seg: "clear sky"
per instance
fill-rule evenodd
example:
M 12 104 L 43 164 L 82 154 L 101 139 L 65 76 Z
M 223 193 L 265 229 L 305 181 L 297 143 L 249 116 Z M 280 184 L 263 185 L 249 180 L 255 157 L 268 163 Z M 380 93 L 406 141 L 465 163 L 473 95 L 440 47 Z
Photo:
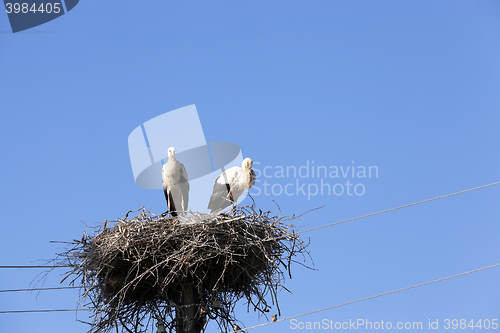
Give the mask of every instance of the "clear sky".
M 1 206 L 0 265 L 29 265 L 40 259 L 52 259 L 63 247 L 49 242 L 79 240 L 86 224 L 123 217 L 128 210 L 145 206 L 158 213 L 166 209 L 162 190 L 146 190 L 135 185 L 128 153 L 128 135 L 145 121 L 176 108 L 196 104 L 207 142 L 233 142 L 240 146 L 244 156 L 253 158 L 260 178 L 252 192 L 258 208 L 276 210 L 276 201 L 284 215 L 299 214 L 316 207 L 325 206 L 302 217 L 301 225 L 310 228 L 466 189 L 499 181 L 500 69 L 500 2 L 488 1 L 81 1 L 72 11 L 49 23 L 12 35 L 6 13 L 0 13 Z M 294 293 L 280 292 L 282 318 L 500 263 L 500 185 L 460 195 L 303 234 L 308 240 L 316 272 L 295 265 L 292 279 L 285 284 Z M 426 331 L 429 319 L 444 331 L 445 319 L 500 320 L 500 267 L 300 318 L 301 322 L 328 320 L 339 322 L 361 319 L 373 322 L 422 322 Z M 3 332 L 87 332 L 88 326 L 76 321 L 75 312 L 56 313 L 0 314 L 0 325 Z M 79 293 L 74 289 L 32 293 L 0 293 L 0 310 L 73 309 Z M 329 168 L 375 166 L 379 174 L 365 178 L 339 173 L 339 177 L 279 178 L 279 167 L 313 166 Z M 0 270 L 0 289 L 27 288 L 40 270 Z M 267 321 L 239 304 L 236 315 L 248 327 Z M 290 322 L 286 321 L 250 331 L 261 332 L 293 332 Z M 335 187 L 337 193 L 306 195 L 322 182 Z M 61 269 L 49 275 L 44 287 L 59 287 Z M 278 193 L 288 185 L 288 194 Z M 85 312 L 77 318 L 88 321 Z

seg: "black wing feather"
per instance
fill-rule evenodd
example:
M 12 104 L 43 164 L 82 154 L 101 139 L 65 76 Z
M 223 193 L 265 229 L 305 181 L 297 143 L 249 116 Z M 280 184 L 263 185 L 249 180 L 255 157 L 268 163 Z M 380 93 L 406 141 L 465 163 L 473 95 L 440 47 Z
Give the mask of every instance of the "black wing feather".
M 216 183 L 214 186 L 213 191 L 208 205 L 208 209 L 211 209 L 211 213 L 217 210 L 223 209 L 229 206 L 234 202 L 233 198 L 231 194 L 230 184 L 220 184 Z

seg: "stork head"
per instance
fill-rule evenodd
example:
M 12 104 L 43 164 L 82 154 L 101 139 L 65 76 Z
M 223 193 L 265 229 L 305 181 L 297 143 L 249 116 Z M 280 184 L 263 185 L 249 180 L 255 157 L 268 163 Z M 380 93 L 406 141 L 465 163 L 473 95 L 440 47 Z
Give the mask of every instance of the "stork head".
M 168 147 L 168 158 L 172 158 L 175 159 L 175 149 L 174 147 L 170 147 L 169 149 Z
M 253 163 L 252 159 L 248 158 L 245 158 L 242 163 L 242 168 L 244 169 L 248 169 L 248 170 L 252 169 Z

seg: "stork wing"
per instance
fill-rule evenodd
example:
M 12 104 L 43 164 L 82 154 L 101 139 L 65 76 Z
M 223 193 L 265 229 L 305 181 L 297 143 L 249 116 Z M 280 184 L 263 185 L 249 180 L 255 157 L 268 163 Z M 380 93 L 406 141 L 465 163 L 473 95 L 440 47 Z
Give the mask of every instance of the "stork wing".
M 163 164 L 162 169 L 162 185 L 164 190 L 168 189 L 167 188 L 166 173 L 166 164 Z
M 217 210 L 226 208 L 226 207 L 230 206 L 233 201 L 232 195 L 230 195 L 231 186 L 234 182 L 237 176 L 240 169 L 237 167 L 232 167 L 221 174 L 216 180 L 214 185 L 212 194 L 208 205 L 208 209 L 211 209 L 212 212 Z
M 179 186 L 181 191 L 182 197 L 182 201 L 181 206 L 183 211 L 187 211 L 188 209 L 189 194 L 190 186 L 188 179 L 188 175 L 186 170 L 183 164 L 179 162 L 180 168 Z
M 249 189 L 253 186 L 254 186 L 256 179 L 256 175 L 254 171 L 255 170 L 251 170 L 250 175 L 250 181 L 248 188 Z
M 225 171 L 216 179 L 215 183 L 218 184 L 222 185 L 227 184 L 233 184 L 237 176 L 240 169 L 239 167 L 233 167 Z

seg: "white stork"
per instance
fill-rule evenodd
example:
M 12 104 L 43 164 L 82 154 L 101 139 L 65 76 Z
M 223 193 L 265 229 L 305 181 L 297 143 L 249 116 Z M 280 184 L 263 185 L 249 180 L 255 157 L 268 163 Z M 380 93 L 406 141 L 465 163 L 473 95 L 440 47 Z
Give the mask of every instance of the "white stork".
M 162 184 L 169 211 L 172 216 L 178 216 L 178 213 L 187 211 L 188 207 L 189 193 L 189 185 L 187 172 L 183 164 L 176 160 L 174 147 L 170 147 L 168 150 L 168 158 L 167 163 L 164 164 L 162 168 Z
M 255 183 L 256 176 L 254 171 L 252 170 L 253 162 L 250 158 L 245 158 L 242 163 L 242 168 L 236 166 L 229 169 L 224 172 L 216 179 L 211 197 L 207 208 L 213 212 L 227 207 L 236 202 L 243 192 L 250 189 Z

